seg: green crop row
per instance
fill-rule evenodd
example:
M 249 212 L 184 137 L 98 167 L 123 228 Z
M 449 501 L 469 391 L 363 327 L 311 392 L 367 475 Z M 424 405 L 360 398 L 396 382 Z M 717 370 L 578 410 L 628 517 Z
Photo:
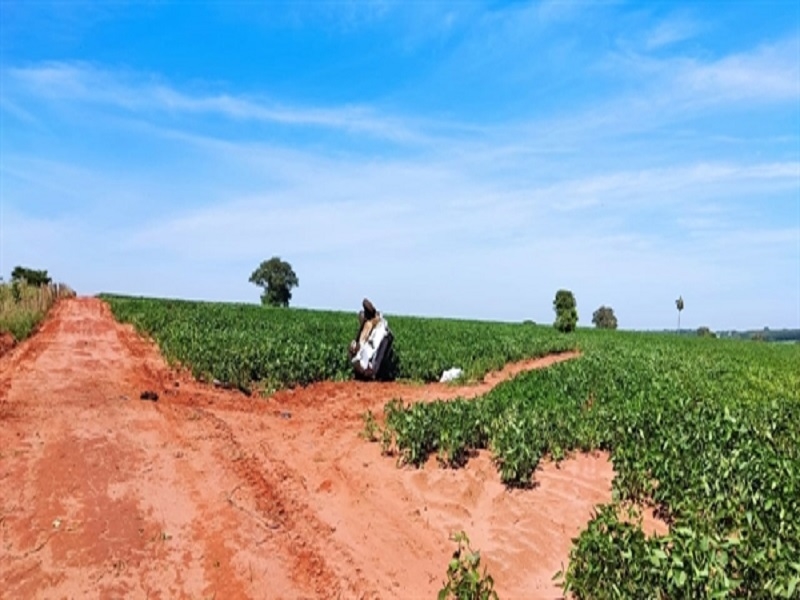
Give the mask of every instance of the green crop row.
M 130 323 L 156 341 L 167 359 L 190 367 L 196 376 L 246 388 L 256 381 L 271 388 L 307 384 L 315 381 L 348 379 L 353 376 L 346 349 L 358 329 L 357 315 L 350 313 L 264 307 L 257 305 L 166 300 L 103 295 L 118 320 Z M 518 324 L 387 316 L 394 338 L 393 373 L 400 378 L 427 382 L 437 380 L 444 370 L 454 367 L 463 368 L 466 379 L 477 379 L 511 361 L 574 349 L 575 339 L 555 332 L 552 328 Z
M 530 372 L 500 386 L 477 401 L 461 400 L 404 406 L 395 401 L 387 405 L 384 442 L 398 451 L 405 462 L 421 465 L 434 451 L 446 466 L 461 466 L 475 449 L 490 448 L 502 479 L 509 485 L 526 486 L 535 478 L 535 469 L 543 456 L 559 459 L 571 451 L 597 449 L 610 450 L 615 470 L 614 505 L 602 507 L 576 542 L 563 581 L 567 591 L 580 598 L 670 598 L 726 596 L 798 597 L 800 577 L 800 347 L 714 340 L 688 340 L 667 335 L 578 332 L 583 357 L 542 371 Z M 668 536 L 646 538 L 639 527 L 619 520 L 621 502 L 654 503 L 672 526 Z

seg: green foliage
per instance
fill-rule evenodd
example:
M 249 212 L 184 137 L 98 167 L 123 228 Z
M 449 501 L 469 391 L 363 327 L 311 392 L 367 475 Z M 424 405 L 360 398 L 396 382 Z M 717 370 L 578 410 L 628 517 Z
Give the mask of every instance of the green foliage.
M 610 450 L 616 475 L 613 483 L 615 502 L 599 512 L 576 542 L 563 583 L 578 598 L 635 597 L 712 597 L 716 595 L 797 597 L 800 568 L 800 442 L 800 346 L 752 344 L 746 342 L 587 330 L 577 334 L 584 355 L 578 359 L 518 376 L 476 401 L 460 400 L 403 406 L 396 402 L 386 406 L 386 431 L 403 462 L 421 465 L 434 452 L 447 467 L 461 466 L 476 449 L 490 448 L 502 480 L 512 486 L 530 486 L 541 457 L 561 458 L 570 452 L 595 449 Z M 620 502 L 654 503 L 672 526 L 668 537 L 645 538 L 639 526 L 618 520 Z
M 364 428 L 360 434 L 359 434 L 362 438 L 372 442 L 378 441 L 378 435 L 380 432 L 380 427 L 373 414 L 372 411 L 369 410 L 362 414 L 362 419 L 364 423 Z
M 487 439 L 476 409 L 477 404 L 466 401 L 458 401 L 454 403 L 440 402 L 429 404 L 416 404 L 406 407 L 394 400 L 385 407 L 387 429 L 402 462 L 419 466 L 423 464 L 431 453 L 436 452 L 439 461 L 443 466 L 458 467 L 464 464 L 475 449 L 485 447 Z
M 480 553 L 472 549 L 466 533 L 461 531 L 451 535 L 450 539 L 458 544 L 458 548 L 455 552 L 448 566 L 447 575 L 447 580 L 438 594 L 438 600 L 498 600 L 498 596 L 494 589 L 494 582 L 492 577 L 484 570 L 482 574 L 480 570 Z
M 358 326 L 357 314 L 296 309 L 290 310 L 241 304 L 209 303 L 108 296 L 102 297 L 109 302 L 116 319 L 134 324 L 139 331 L 153 337 L 168 360 L 190 367 L 197 377 L 245 388 L 256 382 L 269 389 L 306 384 L 316 381 L 351 379 L 352 367 L 347 355 L 347 348 Z M 388 316 L 395 337 L 393 370 L 397 377 L 420 381 L 437 381 L 443 371 L 454 366 L 462 368 L 467 379 L 476 379 L 513 361 L 574 349 L 575 341 L 558 334 L 550 328 L 514 324 Z
M 752 339 L 753 334 L 759 334 L 763 341 L 772 342 L 800 342 L 800 329 L 775 329 L 765 328 L 761 330 L 729 331 L 720 331 L 716 332 L 717 336 L 722 338 L 743 339 Z
M 582 358 L 518 376 L 479 399 L 403 406 L 398 400 L 386 405 L 383 430 L 372 415 L 365 416 L 365 436 L 397 454 L 402 462 L 421 466 L 434 453 L 443 467 L 458 468 L 480 449 L 490 449 L 502 480 L 511 486 L 530 486 L 541 458 L 561 459 L 572 452 L 598 449 L 610 451 L 616 472 L 613 503 L 602 508 L 576 540 L 562 583 L 575 598 L 636 597 L 672 598 L 721 596 L 798 597 L 800 566 L 800 345 L 761 344 L 683 336 L 585 330 L 563 337 L 550 328 L 496 323 L 389 317 L 395 336 L 398 375 L 432 382 L 447 368 L 460 365 L 472 379 L 511 360 L 581 346 Z M 355 314 L 261 308 L 255 306 L 107 297 L 116 316 L 153 335 L 167 357 L 192 366 L 196 374 L 231 382 L 264 381 L 278 386 L 352 376 L 345 351 L 355 328 Z M 645 538 L 639 525 L 618 519 L 620 502 L 653 502 L 671 525 L 669 536 Z
M 581 536 L 574 541 L 575 545 L 571 552 L 569 569 L 566 575 L 565 595 L 578 598 L 646 598 L 652 589 L 650 578 L 652 567 L 647 561 L 648 553 L 647 539 L 639 526 L 620 521 L 614 506 L 601 506 Z M 563 578 L 565 574 L 558 572 L 556 578 Z
M 598 329 L 617 329 L 618 323 L 612 307 L 601 306 L 593 313 L 592 322 Z
M 291 290 L 299 285 L 299 280 L 289 263 L 276 256 L 266 261 L 262 261 L 258 268 L 251 274 L 249 281 L 265 289 L 261 297 L 262 304 L 273 306 L 288 306 L 292 295 Z
M 685 306 L 684 303 L 682 296 L 678 296 L 680 297 L 675 301 L 677 310 L 678 310 L 678 331 L 680 331 L 680 315 Z
M 31 286 L 38 287 L 44 285 L 48 285 L 51 283 L 51 279 L 47 274 L 47 270 L 37 270 L 19 266 L 18 266 L 13 269 L 11 277 L 12 282 L 18 282 L 25 283 Z
M 575 298 L 572 292 L 564 289 L 557 291 L 553 304 L 554 309 L 556 313 L 556 319 L 553 326 L 559 331 L 566 333 L 574 331 L 577 325 L 578 317 L 576 302 Z
M 24 284 L 19 280 L 13 280 L 11 284 L 11 296 L 15 304 L 19 304 L 22 300 L 22 291 Z
M 706 326 L 702 326 L 698 328 L 697 333 L 698 337 L 702 337 L 717 338 L 716 334 L 712 331 Z
M 9 332 L 18 341 L 25 339 L 36 329 L 58 297 L 62 295 L 60 290 L 68 291 L 70 295 L 74 293 L 65 286 L 45 285 L 30 285 L 23 279 L 14 279 L 9 283 L 0 283 L 0 333 Z
M 19 311 L 8 315 L 0 315 L 0 332 L 8 332 L 18 341 L 25 339 L 31 335 L 44 316 L 44 315 L 38 312 Z

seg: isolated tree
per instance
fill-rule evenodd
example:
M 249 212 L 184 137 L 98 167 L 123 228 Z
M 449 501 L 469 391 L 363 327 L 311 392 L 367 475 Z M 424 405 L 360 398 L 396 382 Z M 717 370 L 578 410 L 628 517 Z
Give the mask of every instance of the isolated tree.
M 12 282 L 23 282 L 29 285 L 38 287 L 44 285 L 48 285 L 51 283 L 51 279 L 47 274 L 47 270 L 39 270 L 31 269 L 20 266 L 16 266 L 12 272 L 11 277 Z
M 604 306 L 602 306 L 593 313 L 592 322 L 597 328 L 608 329 L 617 329 L 618 324 L 616 316 L 614 314 L 613 308 Z
M 571 291 L 561 289 L 557 291 L 553 304 L 554 309 L 556 313 L 556 319 L 553 326 L 558 330 L 565 333 L 574 331 L 578 321 L 578 316 L 575 297 Z
M 678 311 L 678 332 L 680 332 L 680 318 L 681 312 L 684 308 L 684 301 L 680 295 L 679 298 L 675 301 L 676 303 L 676 307 Z
M 718 336 L 706 326 L 702 326 L 698 328 L 697 333 L 698 337 L 706 337 L 715 338 Z
M 279 257 L 275 256 L 270 259 L 262 262 L 259 266 L 251 275 L 249 281 L 265 289 L 261 297 L 262 304 L 274 306 L 288 306 L 292 296 L 292 288 L 299 286 L 299 279 L 288 262 L 282 261 Z

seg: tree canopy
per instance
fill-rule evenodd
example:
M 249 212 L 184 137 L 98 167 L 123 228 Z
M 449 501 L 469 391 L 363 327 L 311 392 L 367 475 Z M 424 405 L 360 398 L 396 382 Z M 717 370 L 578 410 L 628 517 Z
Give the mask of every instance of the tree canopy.
M 44 285 L 49 285 L 52 280 L 47 274 L 47 270 L 36 270 L 20 266 L 16 266 L 13 270 L 11 276 L 12 282 L 17 281 L 26 283 L 30 285 L 38 287 Z
M 249 281 L 265 289 L 261 296 L 262 304 L 274 306 L 288 306 L 292 296 L 292 288 L 299 286 L 299 279 L 288 262 L 282 260 L 277 255 L 267 260 L 263 261 L 251 275 Z
M 557 291 L 553 304 L 554 309 L 556 313 L 556 319 L 553 326 L 561 332 L 571 332 L 575 330 L 578 320 L 577 307 L 575 297 L 571 291 L 562 289 Z
M 684 301 L 681 295 L 675 302 L 678 312 L 678 331 L 680 331 L 680 318 L 681 312 L 684 308 Z
M 601 306 L 593 313 L 592 322 L 597 328 L 606 329 L 617 329 L 618 323 L 612 307 Z

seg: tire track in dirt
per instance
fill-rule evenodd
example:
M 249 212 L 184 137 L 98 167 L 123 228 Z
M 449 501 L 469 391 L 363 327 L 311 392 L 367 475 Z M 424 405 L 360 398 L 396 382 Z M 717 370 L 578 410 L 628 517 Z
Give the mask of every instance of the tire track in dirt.
M 292 475 L 291 470 L 284 464 L 273 464 L 269 452 L 262 452 L 261 463 L 255 455 L 248 455 L 236 438 L 227 422 L 210 411 L 199 409 L 205 418 L 220 432 L 233 458 L 233 469 L 241 481 L 228 495 L 227 500 L 232 506 L 256 519 L 271 534 L 277 530 L 284 536 L 288 536 L 288 548 L 292 563 L 292 571 L 297 577 L 300 584 L 314 590 L 317 597 L 342 597 L 338 577 L 330 569 L 316 543 L 325 532 L 325 528 L 296 494 L 290 494 L 288 488 Z M 249 509 L 238 502 L 235 496 L 236 491 L 246 485 L 255 508 Z
M 249 548 L 258 548 L 252 534 L 252 520 L 231 508 L 224 495 L 242 481 L 219 457 L 213 424 L 189 421 L 187 408 L 138 401 L 140 391 L 157 387 L 165 400 L 171 394 L 188 394 L 190 402 L 212 397 L 190 381 L 183 392 L 152 346 L 127 329 L 116 324 L 103 303 L 92 299 L 60 302 L 41 332 L 4 357 L 0 369 L 0 400 L 5 408 L 0 435 L 0 535 L 0 596 L 14 598 L 47 596 L 72 597 L 259 597 L 267 580 L 277 597 L 314 596 L 315 590 L 293 580 L 288 565 L 292 556 L 277 553 L 265 561 Z M 180 424 L 163 416 L 176 410 L 187 416 L 195 437 L 182 436 Z
M 561 595 L 550 579 L 566 560 L 571 538 L 585 525 L 595 504 L 608 501 L 613 470 L 606 454 L 578 455 L 559 466 L 542 464 L 533 491 L 506 490 L 485 451 L 461 470 L 397 468 L 394 461 L 358 437 L 364 410 L 379 411 L 393 397 L 409 401 L 478 396 L 517 373 L 575 358 L 574 352 L 516 363 L 471 386 L 324 382 L 258 399 L 200 384 L 166 365 L 154 344 L 114 321 L 106 304 L 92 298 L 60 301 L 38 334 L 0 359 L 0 591 L 0 597 L 69 596 L 113 597 L 346 598 L 430 598 L 439 591 L 453 547 L 447 534 L 465 528 L 488 564 L 502 597 L 551 598 Z M 158 403 L 139 401 L 141 390 L 157 391 Z

